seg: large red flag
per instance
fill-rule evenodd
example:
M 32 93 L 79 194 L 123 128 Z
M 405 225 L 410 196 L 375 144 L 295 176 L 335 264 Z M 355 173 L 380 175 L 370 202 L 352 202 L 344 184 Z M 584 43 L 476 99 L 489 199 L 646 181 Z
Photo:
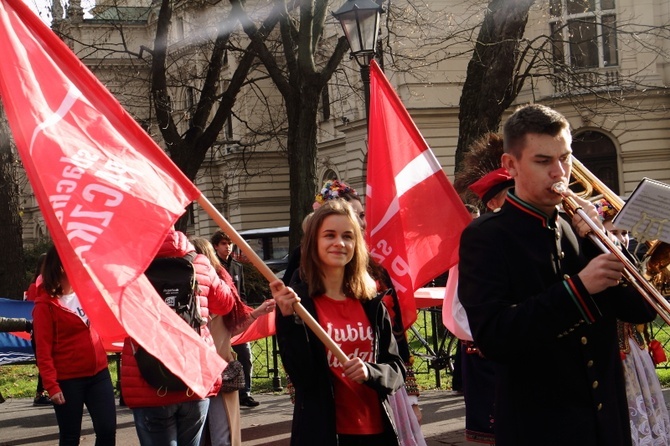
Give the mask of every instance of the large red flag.
M 415 291 L 457 263 L 460 233 L 472 219 L 455 190 L 394 90 L 375 61 L 371 64 L 370 89 L 369 137 L 367 181 L 366 215 L 367 233 L 371 256 L 385 267 L 390 274 L 399 297 L 404 327 L 409 327 L 416 319 Z
M 108 342 L 118 342 L 128 335 L 165 362 L 167 367 L 181 377 L 197 395 L 204 396 L 226 364 L 162 301 L 142 273 L 158 250 L 172 224 L 183 212 L 186 205 L 201 194 L 196 188 L 59 38 L 20 0 L 0 0 L 0 47 L 3 53 L 0 68 L 0 93 L 20 156 L 51 235 L 63 261 L 67 273 L 92 324 Z

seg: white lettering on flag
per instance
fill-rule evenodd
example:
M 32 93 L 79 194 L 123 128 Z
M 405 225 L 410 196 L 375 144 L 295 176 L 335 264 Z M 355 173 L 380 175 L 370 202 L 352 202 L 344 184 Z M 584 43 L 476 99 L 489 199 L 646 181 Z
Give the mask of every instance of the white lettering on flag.
M 372 231 L 369 236 L 373 236 L 387 224 L 399 210 L 399 198 L 416 186 L 437 172 L 441 171 L 441 167 L 431 150 L 427 149 L 422 152 L 405 166 L 394 178 L 397 194 L 389 206 L 384 216 Z

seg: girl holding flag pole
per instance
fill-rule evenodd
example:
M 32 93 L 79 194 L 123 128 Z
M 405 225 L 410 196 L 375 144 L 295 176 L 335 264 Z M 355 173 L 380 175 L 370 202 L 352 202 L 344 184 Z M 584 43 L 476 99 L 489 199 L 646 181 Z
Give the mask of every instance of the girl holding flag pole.
M 413 362 L 407 338 L 406 331 L 403 326 L 403 318 L 397 294 L 388 271 L 378 263 L 370 257 L 368 265 L 368 271 L 377 283 L 378 292 L 385 292 L 382 300 L 391 318 L 394 334 L 398 347 L 400 355 L 403 359 L 406 370 L 404 387 L 390 397 L 390 403 L 393 409 L 394 420 L 401 446 L 425 446 L 426 444 L 420 425 L 422 416 L 419 406 L 419 390 L 414 373 Z M 314 209 L 319 208 L 325 201 L 341 198 L 348 202 L 356 213 L 363 233 L 366 229 L 365 211 L 360 197 L 354 188 L 342 181 L 334 179 L 327 182 L 315 198 Z
M 391 317 L 393 331 L 398 347 L 400 355 L 403 359 L 406 370 L 405 385 L 390 397 L 389 401 L 393 410 L 394 421 L 401 446 L 426 446 L 420 425 L 422 416 L 419 406 L 419 389 L 414 375 L 413 362 L 402 320 L 401 307 L 395 290 L 388 272 L 371 258 L 369 258 L 368 271 L 377 283 L 378 292 L 385 292 L 382 300 Z M 334 178 L 325 182 L 319 193 L 315 197 L 313 209 L 317 209 L 330 200 L 342 199 L 350 205 L 357 216 L 362 231 L 366 231 L 365 211 L 360 197 L 355 189 L 343 181 Z M 301 280 L 298 274 L 294 274 L 288 266 L 283 280 L 286 285 L 293 286 Z M 291 256 L 288 264 L 300 264 L 300 252 L 299 247 Z M 288 386 L 293 400 L 294 396 L 290 375 L 287 375 Z
M 279 280 L 269 284 L 280 311 L 277 315 L 277 338 L 283 363 L 292 380 L 296 393 L 291 442 L 293 446 L 320 444 L 325 445 L 399 445 L 398 438 L 392 421 L 388 397 L 403 385 L 405 371 L 392 330 L 390 319 L 377 291 L 376 283 L 367 271 L 368 254 L 360 225 L 350 205 L 342 200 L 330 200 L 317 209 L 307 225 L 302 245 L 301 266 L 304 282 L 297 285 L 295 291 Z M 329 353 L 321 341 L 294 316 L 294 302 L 300 302 L 342 349 L 350 360 L 342 363 Z

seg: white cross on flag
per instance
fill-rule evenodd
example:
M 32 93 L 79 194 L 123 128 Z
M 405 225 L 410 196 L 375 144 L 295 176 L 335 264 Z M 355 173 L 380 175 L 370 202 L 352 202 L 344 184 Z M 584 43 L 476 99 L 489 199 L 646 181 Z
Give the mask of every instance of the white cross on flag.
M 400 302 L 403 325 L 407 328 L 416 320 L 416 306 L 414 300 L 414 292 L 457 263 L 460 234 L 471 220 L 470 215 L 432 152 L 397 95 L 375 61 L 371 65 L 368 166 L 367 175 L 366 210 L 367 236 L 372 258 L 381 264 L 390 274 Z

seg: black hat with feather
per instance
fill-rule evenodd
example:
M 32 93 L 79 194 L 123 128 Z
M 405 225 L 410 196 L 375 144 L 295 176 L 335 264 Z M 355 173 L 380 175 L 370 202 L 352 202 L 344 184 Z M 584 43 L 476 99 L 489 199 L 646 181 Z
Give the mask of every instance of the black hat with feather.
M 503 152 L 503 139 L 501 135 L 492 132 L 488 132 L 473 142 L 463 160 L 463 168 L 455 175 L 454 187 L 465 203 L 475 204 L 482 209 L 486 209 L 486 202 L 504 188 L 513 186 L 513 181 L 509 176 L 506 177 L 499 175 L 502 166 L 501 159 Z M 499 180 L 486 182 L 491 188 L 480 193 L 481 188 L 476 188 L 476 194 L 470 187 L 488 175 L 498 171 L 495 175 Z

